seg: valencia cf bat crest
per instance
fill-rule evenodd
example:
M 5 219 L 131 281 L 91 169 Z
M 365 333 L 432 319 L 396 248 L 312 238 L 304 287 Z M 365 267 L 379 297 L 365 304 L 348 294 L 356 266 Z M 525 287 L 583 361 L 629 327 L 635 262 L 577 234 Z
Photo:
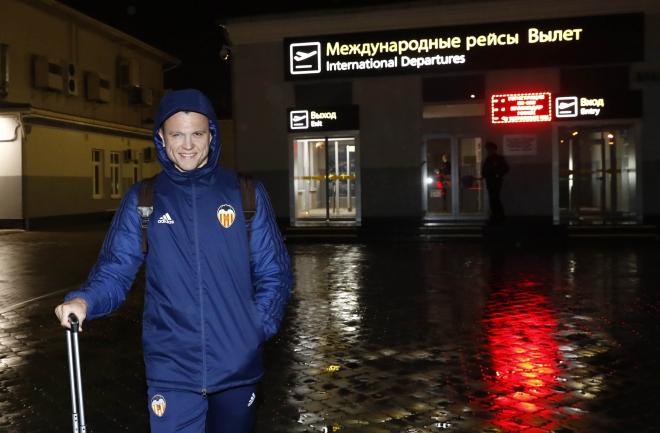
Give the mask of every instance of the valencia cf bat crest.
M 223 204 L 218 208 L 217 213 L 217 218 L 220 223 L 224 228 L 228 228 L 232 225 L 235 220 L 236 216 L 236 212 L 232 206 L 228 204 Z

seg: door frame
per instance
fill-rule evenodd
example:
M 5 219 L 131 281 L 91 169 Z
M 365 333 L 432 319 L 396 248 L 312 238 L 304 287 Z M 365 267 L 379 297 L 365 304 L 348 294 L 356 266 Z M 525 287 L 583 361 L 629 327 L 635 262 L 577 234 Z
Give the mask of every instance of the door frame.
M 422 200 L 423 219 L 430 222 L 437 221 L 459 221 L 480 222 L 486 220 L 489 212 L 488 201 L 484 201 L 484 211 L 480 214 L 460 214 L 460 182 L 459 173 L 460 167 L 459 150 L 459 140 L 465 138 L 480 138 L 483 147 L 484 141 L 484 136 L 472 133 L 434 133 L 432 134 L 424 134 L 422 138 L 422 147 L 420 171 L 422 186 L 421 190 Z M 452 169 L 451 172 L 451 212 L 445 215 L 439 214 L 429 215 L 428 208 L 428 184 L 426 180 L 428 176 L 428 169 L 427 152 L 429 139 L 449 139 L 450 143 L 451 155 L 450 161 Z
M 325 132 L 321 131 L 314 133 L 309 132 L 294 134 L 288 134 L 288 138 L 289 184 L 289 206 L 290 224 L 293 226 L 357 226 L 361 225 L 362 218 L 361 193 L 361 151 L 359 130 L 347 130 L 345 131 L 329 131 Z M 355 207 L 355 219 L 345 219 L 341 220 L 325 219 L 298 219 L 296 215 L 295 202 L 296 204 L 296 195 L 294 179 L 294 163 L 293 144 L 294 140 L 307 139 L 324 139 L 327 147 L 328 140 L 334 138 L 354 138 L 356 149 L 355 155 L 356 161 L 356 179 L 353 187 L 355 191 L 356 200 Z
M 552 153 L 553 223 L 555 226 L 561 224 L 560 216 L 559 199 L 560 194 L 559 185 L 559 128 L 584 127 L 595 129 L 610 127 L 627 127 L 631 129 L 633 138 L 635 142 L 636 179 L 635 204 L 635 219 L 637 223 L 642 223 L 643 219 L 643 183 L 641 180 L 643 177 L 643 166 L 641 156 L 642 143 L 641 122 L 639 119 L 604 119 L 602 120 L 592 120 L 552 122 Z

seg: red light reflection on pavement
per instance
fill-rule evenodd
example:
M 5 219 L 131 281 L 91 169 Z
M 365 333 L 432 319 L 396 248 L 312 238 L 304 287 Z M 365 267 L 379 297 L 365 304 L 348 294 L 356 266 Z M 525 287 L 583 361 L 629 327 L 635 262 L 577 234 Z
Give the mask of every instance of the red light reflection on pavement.
M 559 359 L 559 346 L 553 337 L 558 325 L 544 295 L 528 292 L 535 284 L 528 281 L 523 281 L 514 288 L 507 288 L 493 295 L 487 307 L 484 323 L 488 341 L 488 349 L 491 355 L 493 371 L 487 376 L 486 381 L 489 387 L 490 407 L 493 417 L 492 423 L 503 430 L 510 432 L 538 432 L 552 430 L 558 426 L 557 411 L 564 394 L 556 390 Z

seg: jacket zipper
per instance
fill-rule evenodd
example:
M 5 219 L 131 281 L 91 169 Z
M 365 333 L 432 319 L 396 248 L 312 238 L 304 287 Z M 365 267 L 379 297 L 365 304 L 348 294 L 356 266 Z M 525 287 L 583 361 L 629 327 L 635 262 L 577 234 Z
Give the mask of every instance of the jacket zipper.
M 193 221 L 195 248 L 197 272 L 197 278 L 199 294 L 200 310 L 201 343 L 202 347 L 202 387 L 201 392 L 203 397 L 206 398 L 207 392 L 206 362 L 205 327 L 203 290 L 201 278 L 201 261 L 199 255 L 199 239 L 197 215 L 196 202 L 196 193 L 194 180 L 191 180 L 192 189 Z

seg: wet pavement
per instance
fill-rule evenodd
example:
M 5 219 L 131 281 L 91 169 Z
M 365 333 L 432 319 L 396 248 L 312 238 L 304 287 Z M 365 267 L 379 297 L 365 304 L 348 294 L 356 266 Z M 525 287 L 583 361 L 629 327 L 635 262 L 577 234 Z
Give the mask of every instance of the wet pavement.
M 104 236 L 102 226 L 86 226 L 73 229 L 44 232 L 24 232 L 12 230 L 0 230 L 0 312 L 17 304 L 54 291 L 70 288 L 85 278 L 90 268 L 94 263 Z
M 660 432 L 660 410 L 660 320 L 660 251 L 656 242 L 581 243 L 556 247 L 512 246 L 474 242 L 399 242 L 289 244 L 297 285 L 279 335 L 265 346 L 267 373 L 261 387 L 256 433 L 335 432 L 385 433 L 472 432 Z M 70 286 L 85 276 L 102 240 L 102 231 L 35 232 L 0 235 L 0 432 L 70 432 L 70 405 L 64 335 L 51 312 L 62 294 L 40 297 Z M 88 432 L 148 432 L 144 375 L 140 349 L 140 328 L 143 287 L 140 276 L 122 309 L 105 319 L 88 323 L 81 338 Z

